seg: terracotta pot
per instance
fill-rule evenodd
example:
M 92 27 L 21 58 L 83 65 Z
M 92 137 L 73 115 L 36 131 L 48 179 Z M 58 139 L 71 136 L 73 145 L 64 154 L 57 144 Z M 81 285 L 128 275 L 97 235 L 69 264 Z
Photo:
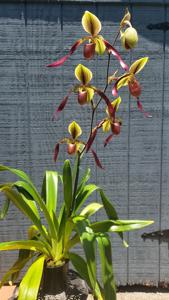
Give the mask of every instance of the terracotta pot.
M 47 295 L 54 295 L 64 292 L 62 291 L 66 291 L 67 285 L 67 279 L 68 267 L 68 263 L 67 261 L 64 265 L 55 267 L 50 267 L 46 265 L 44 267 L 42 282 L 41 287 L 41 292 L 42 296 Z

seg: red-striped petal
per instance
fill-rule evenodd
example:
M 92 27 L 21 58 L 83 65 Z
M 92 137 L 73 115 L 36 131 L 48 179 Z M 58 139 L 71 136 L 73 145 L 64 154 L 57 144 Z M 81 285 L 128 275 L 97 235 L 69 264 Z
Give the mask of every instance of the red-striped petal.
M 90 150 L 91 146 L 93 143 L 97 133 L 97 128 L 98 130 L 97 126 L 96 129 L 95 127 L 91 135 L 90 136 L 90 137 L 86 145 L 86 152 L 88 152 Z
M 122 68 L 127 71 L 128 69 L 129 71 L 129 69 L 128 65 L 124 62 L 120 54 L 119 53 L 108 41 L 104 40 L 105 45 L 108 51 L 112 53 L 119 61 Z
M 54 150 L 54 154 L 53 157 L 55 163 L 57 160 L 57 159 L 59 152 L 59 143 L 57 143 Z
M 96 153 L 92 148 L 91 151 L 95 160 L 96 164 L 99 168 L 104 169 Z
M 104 147 L 106 147 L 108 143 L 112 140 L 113 134 L 112 134 L 108 136 L 104 142 Z
M 109 99 L 104 93 L 105 92 L 100 91 L 102 90 L 96 89 L 95 88 L 96 93 L 104 99 L 108 107 L 108 109 L 110 116 L 114 118 L 115 112 L 115 110 L 111 103 Z
M 49 67 L 57 67 L 63 64 L 76 50 L 80 45 L 82 42 L 81 38 L 80 40 L 76 41 L 76 43 L 72 46 L 67 55 L 66 55 L 60 59 L 46 66 Z
M 55 120 L 58 116 L 58 115 L 65 107 L 67 103 L 69 97 L 71 93 L 71 91 L 70 91 L 67 96 L 63 99 L 58 107 L 55 111 L 53 115 L 52 120 Z

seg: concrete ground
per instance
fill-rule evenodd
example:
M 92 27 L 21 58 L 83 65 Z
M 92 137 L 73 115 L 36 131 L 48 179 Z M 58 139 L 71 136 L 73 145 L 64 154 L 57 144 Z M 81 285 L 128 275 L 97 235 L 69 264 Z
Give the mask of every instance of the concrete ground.
M 169 300 L 169 293 L 163 292 L 165 293 L 158 293 L 160 292 L 154 293 L 149 292 L 151 293 L 145 292 L 147 293 L 141 292 L 121 292 L 117 294 L 117 300 Z M 0 300 L 12 300 L 15 298 L 12 296 L 14 293 L 15 287 L 13 286 L 6 286 L 1 289 L 0 290 Z M 92 300 L 90 296 L 88 300 Z

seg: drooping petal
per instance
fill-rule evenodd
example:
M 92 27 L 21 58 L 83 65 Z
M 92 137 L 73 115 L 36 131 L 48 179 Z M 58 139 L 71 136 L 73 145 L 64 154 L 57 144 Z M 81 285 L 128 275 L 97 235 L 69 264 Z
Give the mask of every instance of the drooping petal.
M 103 98 L 106 103 L 108 107 L 108 109 L 110 116 L 113 116 L 114 114 L 114 110 L 113 106 L 112 106 L 110 101 L 108 97 L 104 94 L 104 92 L 96 88 L 94 88 L 95 92 L 102 98 Z
M 85 85 L 89 83 L 91 81 L 92 77 L 93 76 L 91 71 L 88 68 L 81 64 L 79 64 L 75 69 L 75 75 L 78 80 L 83 84 Z
M 153 117 L 149 114 L 149 113 L 144 111 L 143 106 L 140 100 L 138 98 L 137 100 L 137 106 L 139 110 L 143 113 L 146 118 L 148 117 L 149 118 Z
M 95 15 L 88 11 L 85 11 L 85 12 L 82 18 L 82 25 L 85 31 L 93 36 L 99 35 L 98 34 L 101 30 L 101 23 L 100 21 Z
M 57 160 L 57 159 L 59 152 L 59 145 L 60 147 L 59 143 L 57 143 L 54 150 L 54 153 L 53 158 L 55 163 Z
M 91 151 L 95 160 L 96 164 L 99 168 L 104 169 L 96 153 L 92 148 Z
M 73 122 L 69 124 L 68 129 L 69 132 L 73 139 L 76 140 L 82 133 L 81 127 L 74 121 Z
M 113 136 L 113 134 L 110 134 L 106 139 L 104 142 L 104 147 L 106 147 L 108 143 L 112 140 Z
M 117 111 L 121 102 L 121 97 L 120 96 L 117 98 L 112 102 L 111 103 L 111 104 L 115 110 L 115 113 Z M 106 113 L 109 115 L 108 109 L 106 109 Z
M 69 97 L 71 93 L 71 90 L 66 97 L 65 95 L 65 97 L 61 102 L 59 106 L 55 111 L 53 115 L 52 120 L 55 120 L 58 116 L 60 112 L 64 109 L 67 103 Z
M 93 130 L 92 134 L 91 134 L 89 139 L 86 145 L 86 151 L 87 153 L 90 149 L 95 139 L 97 132 L 98 128 L 96 126 Z
M 136 74 L 140 72 L 144 67 L 148 61 L 149 58 L 147 57 L 143 57 L 145 58 L 142 58 L 138 60 L 135 61 L 131 66 L 129 70 L 130 73 Z
M 67 55 L 66 55 L 60 59 L 46 66 L 49 67 L 58 67 L 64 63 L 76 50 L 80 45 L 81 44 L 83 43 L 83 39 L 80 39 L 76 41 L 69 51 Z
M 96 46 L 95 49 L 96 53 L 100 55 L 103 55 L 106 49 L 106 47 L 103 39 L 102 36 L 99 36 L 95 38 L 94 41 Z
M 124 62 L 120 54 L 119 53 L 108 41 L 104 40 L 105 45 L 108 51 L 112 53 L 119 61 L 122 68 L 127 71 L 129 69 L 128 65 Z

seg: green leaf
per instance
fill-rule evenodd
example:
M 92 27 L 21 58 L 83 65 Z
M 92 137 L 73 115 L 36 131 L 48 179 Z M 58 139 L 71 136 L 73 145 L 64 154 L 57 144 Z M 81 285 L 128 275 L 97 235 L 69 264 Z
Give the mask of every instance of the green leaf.
M 116 289 L 115 284 L 113 270 L 112 261 L 111 244 L 108 235 L 104 234 L 101 234 L 97 236 L 97 240 L 99 248 L 100 257 L 101 263 L 101 270 L 102 278 L 104 289 L 104 298 L 107 300 L 116 300 Z
M 27 249 L 32 251 L 36 251 L 42 253 L 43 253 L 48 256 L 49 256 L 49 252 L 48 251 L 43 243 L 39 241 L 27 240 L 15 240 L 17 241 L 4 242 L 0 243 L 0 251 L 17 250 L 23 249 Z
M 91 203 L 84 208 L 81 212 L 80 215 L 85 217 L 87 218 L 94 214 L 104 206 L 98 203 L 92 202 L 94 203 Z
M 44 262 L 45 258 L 44 256 L 41 256 L 37 258 L 29 268 L 22 280 L 20 285 L 19 288 L 19 293 L 18 300 L 37 300 L 37 297 L 39 289 L 43 271 Z
M 6 166 L 0 165 L 0 171 L 9 171 L 14 174 L 25 180 L 25 181 L 31 185 L 33 185 L 32 182 L 26 173 L 20 170 L 19 170 L 12 168 Z
M 77 195 L 76 200 L 75 212 L 79 209 L 88 198 L 93 192 L 100 189 L 99 187 L 93 184 L 88 184 L 90 185 L 86 185 L 82 191 Z
M 6 198 L 8 199 L 5 199 L 2 207 L 0 211 L 0 220 L 3 220 L 5 217 L 8 211 L 10 202 L 10 199 Z
M 46 204 L 46 206 L 51 217 L 53 217 L 53 212 L 56 212 L 57 203 L 58 185 L 58 173 L 54 171 L 46 171 L 45 174 L 43 182 L 42 191 L 42 197 L 44 200 Z
M 88 272 L 87 265 L 86 261 L 80 256 L 77 254 L 70 252 L 69 253 L 69 258 L 71 261 L 71 262 L 76 270 L 79 274 L 87 283 L 90 288 L 92 288 Z
M 113 220 L 117 220 L 118 219 L 118 215 L 114 207 L 110 201 L 106 196 L 103 191 L 104 190 L 100 190 L 100 194 L 102 201 L 103 204 L 107 215 L 109 219 Z M 126 241 L 125 242 L 123 234 L 124 233 L 120 232 L 118 234 L 122 240 L 124 246 L 127 247 L 128 247 L 128 245 Z
M 76 196 L 80 193 L 81 193 L 86 183 L 90 178 L 90 174 L 91 172 L 90 168 L 88 168 L 85 173 L 81 180 L 80 181 L 79 185 L 77 189 Z
M 67 215 L 69 216 L 72 203 L 73 196 L 72 193 L 72 173 L 69 159 L 64 162 L 63 173 L 63 179 L 64 195 L 64 199 L 65 207 Z

